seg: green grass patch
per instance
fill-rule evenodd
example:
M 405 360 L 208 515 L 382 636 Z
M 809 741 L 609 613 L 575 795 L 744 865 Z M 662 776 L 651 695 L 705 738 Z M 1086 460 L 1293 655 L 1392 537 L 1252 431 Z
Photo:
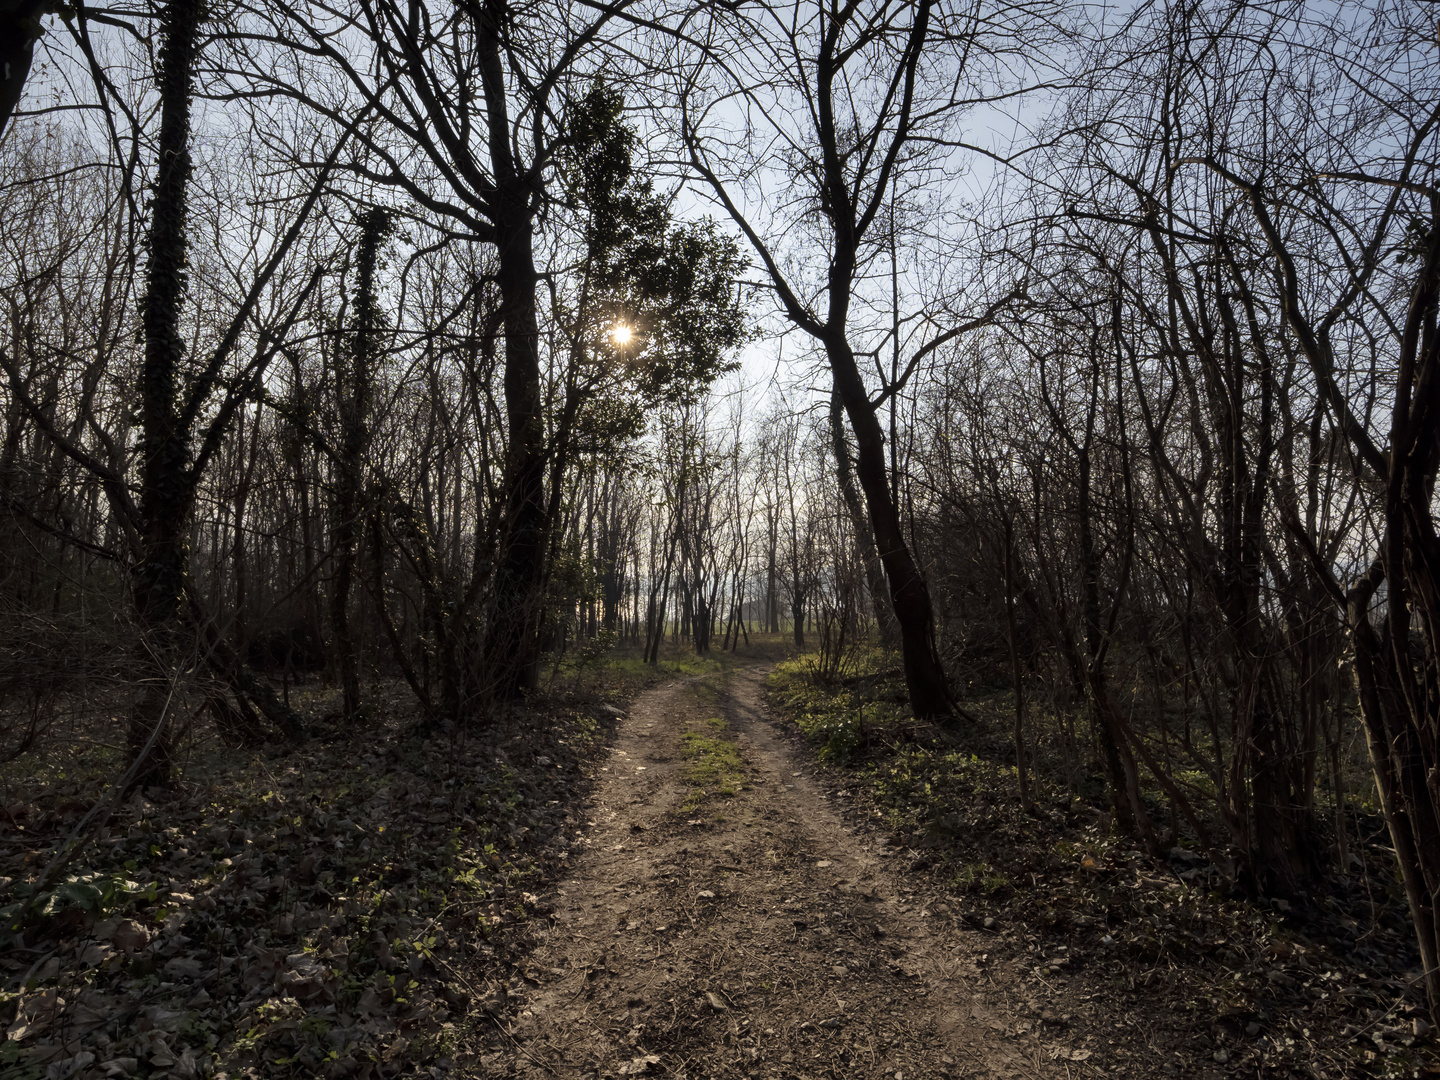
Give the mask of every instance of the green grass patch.
M 663 653 L 657 664 L 650 664 L 644 661 L 638 651 L 632 649 L 610 653 L 595 668 L 598 672 L 636 677 L 652 676 L 675 677 L 688 677 L 721 671 L 727 666 L 723 659 L 715 655 L 701 656 L 689 650 L 679 650 Z
M 983 862 L 963 864 L 958 872 L 951 879 L 950 886 L 956 893 L 975 895 L 995 895 L 1003 893 L 1010 888 L 1010 882 L 1005 875 L 996 871 L 989 863 Z
M 744 762 L 735 743 L 721 737 L 728 729 L 726 722 L 718 717 L 712 717 L 697 723 L 688 724 L 681 736 L 684 764 L 680 772 L 691 789 L 681 811 L 692 814 L 710 794 L 732 798 L 741 788 L 745 782 Z

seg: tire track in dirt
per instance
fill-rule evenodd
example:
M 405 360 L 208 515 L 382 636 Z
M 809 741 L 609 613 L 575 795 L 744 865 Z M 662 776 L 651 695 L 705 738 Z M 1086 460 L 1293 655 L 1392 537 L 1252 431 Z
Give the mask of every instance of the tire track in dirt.
M 709 1078 L 1005 1078 L 1058 1076 L 1055 1067 L 1004 1039 L 1004 1025 L 968 980 L 981 951 L 975 935 L 913 898 L 846 825 L 766 716 L 762 692 L 766 667 L 664 685 L 640 697 L 620 726 L 589 811 L 584 846 L 571 874 L 547 897 L 554 913 L 530 959 L 536 985 L 508 1031 L 511 1054 L 491 1056 L 482 1074 L 585 1079 L 633 1075 Z M 745 763 L 745 781 L 731 798 L 708 793 L 697 809 L 686 809 L 692 793 L 683 776 L 681 732 L 712 717 L 723 717 Z

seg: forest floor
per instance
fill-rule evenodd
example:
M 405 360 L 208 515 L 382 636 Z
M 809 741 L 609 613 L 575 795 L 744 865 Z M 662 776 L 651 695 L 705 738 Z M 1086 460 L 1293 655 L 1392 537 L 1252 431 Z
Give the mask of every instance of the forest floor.
M 823 698 L 851 693 L 817 688 L 794 660 L 777 679 L 762 662 L 650 690 L 634 703 L 597 768 L 582 819 L 583 849 L 541 901 L 550 919 L 506 990 L 506 1007 L 480 1058 L 480 1076 L 600 1078 L 629 1075 L 756 1078 L 887 1077 L 1440 1077 L 1440 1056 L 1413 973 L 1413 942 L 1381 835 L 1356 845 L 1351 871 L 1297 906 L 1227 891 L 1219 868 L 1182 846 L 1157 860 L 1108 832 L 1102 813 L 1053 783 L 1032 776 L 1037 809 L 1023 813 L 995 734 L 1008 724 L 980 724 L 958 739 L 905 720 L 888 726 L 877 708 L 859 728 Z M 871 685 L 871 700 L 895 697 L 894 674 Z
M 295 699 L 314 721 L 303 746 L 231 749 L 192 729 L 177 785 L 116 805 L 71 866 L 34 892 L 47 861 L 118 772 L 112 720 L 51 733 L 47 747 L 0 763 L 0 915 L 31 905 L 23 930 L 0 949 L 0 1074 L 9 1080 L 469 1077 L 664 1077 L 808 1080 L 836 1077 L 1419 1077 L 1440 1075 L 1435 1039 L 1410 979 L 1406 929 L 1379 837 L 1360 846 L 1359 868 L 1304 911 L 1221 893 L 1214 868 L 1178 849 L 1168 862 L 1134 852 L 1075 794 L 1036 779 L 1037 815 L 1020 811 L 995 724 L 959 738 L 905 720 L 893 679 L 822 688 L 774 642 L 705 660 L 676 654 L 652 670 L 623 657 L 593 658 L 551 680 L 545 694 L 461 738 L 419 731 L 402 687 L 373 687 L 367 724 L 347 728 L 329 713 L 333 694 Z

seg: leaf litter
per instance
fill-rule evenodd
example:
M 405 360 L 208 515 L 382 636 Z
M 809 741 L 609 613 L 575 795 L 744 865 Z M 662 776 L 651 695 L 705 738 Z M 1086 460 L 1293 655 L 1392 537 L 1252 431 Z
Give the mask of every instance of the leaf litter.
M 535 893 L 586 841 L 570 810 L 621 709 L 593 692 L 574 688 L 535 702 L 460 740 L 416 735 L 408 701 L 399 689 L 378 700 L 369 724 L 353 731 L 320 728 L 308 744 L 278 755 L 200 747 L 174 789 L 137 794 L 111 814 L 65 879 L 37 898 L 30 895 L 49 856 L 101 788 L 99 769 L 71 768 L 60 783 L 8 776 L 0 829 L 0 899 L 9 939 L 0 950 L 0 1072 L 9 1080 L 98 1080 L 111 1077 L 219 1078 L 444 1076 L 477 1028 L 491 1024 L 520 980 L 512 961 L 525 953 L 529 929 L 547 916 Z M 15 934 L 14 919 L 28 903 L 31 914 Z
M 0 909 L 29 903 L 36 917 L 0 951 L 0 1072 L 7 1078 L 374 1076 L 505 1075 L 529 1059 L 526 1013 L 538 987 L 571 968 L 536 969 L 536 945 L 551 924 L 546 885 L 563 878 L 594 832 L 584 813 L 590 761 L 603 755 L 624 710 L 592 693 L 563 693 L 460 743 L 410 734 L 411 712 L 398 692 L 364 731 L 327 733 L 291 754 L 194 761 L 176 790 L 138 796 L 117 809 L 67 877 L 38 899 L 26 891 L 99 787 L 70 776 L 6 780 L 0 807 Z M 1004 996 L 1003 1035 L 1077 1076 L 1120 1070 L 1143 1076 L 1439 1076 L 1434 1040 L 1405 978 L 1406 927 L 1391 925 L 1396 902 L 1378 839 L 1360 852 L 1349 889 L 1312 912 L 1260 906 L 1216 891 L 1217 868 L 1182 850 L 1157 861 L 1106 834 L 1084 807 L 1050 793 L 1043 822 L 1020 815 L 1003 772 L 912 736 L 861 762 L 817 761 L 786 782 L 816 782 L 907 890 L 899 906 L 979 938 L 963 972 L 973 984 Z M 727 1066 L 747 1075 L 808 1075 L 791 1053 L 759 1072 L 745 1019 L 727 1019 Z M 863 1004 L 802 1020 L 791 1037 L 859 1049 L 849 1028 Z M 612 1066 L 615 1075 L 679 1075 L 649 1046 Z M 705 837 L 724 826 L 713 796 L 675 826 Z M 679 1024 L 735 1015 L 713 991 L 676 1014 Z M 797 904 L 792 937 L 848 925 Z M 881 1015 L 877 1046 L 904 1047 L 905 1020 Z M 897 955 L 884 971 L 896 986 L 924 978 L 920 967 Z M 651 927 L 631 918 L 620 930 L 667 934 L 669 918 Z M 587 984 L 616 975 L 603 961 L 582 971 Z M 851 914 L 869 905 L 857 888 Z M 812 753 L 797 741 L 794 761 Z
M 783 671 L 771 680 L 771 700 L 792 724 L 797 753 L 816 754 L 815 773 L 877 853 L 909 880 L 914 905 L 978 933 L 989 943 L 968 974 L 1005 995 L 1016 1016 L 1008 1032 L 1019 1041 L 1043 1047 L 1052 1059 L 1148 1076 L 1302 1078 L 1440 1076 L 1440 1046 L 1428 1022 L 1412 928 L 1381 822 L 1356 822 L 1364 840 L 1342 873 L 1301 902 L 1250 897 L 1229 885 L 1222 867 L 1181 845 L 1153 858 L 1108 829 L 1103 813 L 1042 776 L 1031 776 L 1038 815 L 1023 812 L 1007 760 L 1009 715 L 968 703 L 978 720 L 964 747 L 904 716 L 860 733 L 846 726 L 837 738 L 835 716 L 857 711 L 843 689 L 818 687 Z M 895 692 L 892 678 L 872 688 L 875 701 Z

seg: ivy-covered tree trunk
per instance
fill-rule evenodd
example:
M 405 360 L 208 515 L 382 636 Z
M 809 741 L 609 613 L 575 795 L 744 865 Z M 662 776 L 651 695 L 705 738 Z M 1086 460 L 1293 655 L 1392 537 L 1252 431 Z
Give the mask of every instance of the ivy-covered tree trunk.
M 544 430 L 540 394 L 538 331 L 534 292 L 538 279 L 534 266 L 531 226 L 529 220 L 501 232 L 499 280 L 503 299 L 506 354 L 504 393 L 510 445 L 505 487 L 507 541 L 497 575 L 494 635 L 498 697 L 510 699 L 535 686 L 538 672 L 538 625 L 545 574 L 546 539 Z
M 362 232 L 357 259 L 358 280 L 355 301 L 355 319 L 349 369 L 337 382 L 337 396 L 341 425 L 341 440 L 337 462 L 334 529 L 335 565 L 331 596 L 331 622 L 335 671 L 342 693 L 342 714 L 347 723 L 358 719 L 361 709 L 358 653 L 349 618 L 366 507 L 364 497 L 364 464 L 370 442 L 370 422 L 376 332 L 378 324 L 375 276 L 379 250 L 388 227 L 388 216 L 383 209 L 373 208 L 362 217 Z
M 168 782 L 171 766 L 168 706 L 179 644 L 178 632 L 188 555 L 187 521 L 193 495 L 188 434 L 179 414 L 179 390 L 184 351 L 179 325 L 187 274 L 187 197 L 191 168 L 189 141 L 194 71 L 204 10 L 201 0 L 173 0 L 162 10 L 159 82 L 160 122 L 156 175 L 147 243 L 146 290 L 141 304 L 144 356 L 139 388 L 142 438 L 139 556 L 133 571 L 133 594 L 136 618 L 142 631 L 144 685 L 131 717 L 128 746 L 132 759 L 149 754 L 133 780 L 136 785 Z

